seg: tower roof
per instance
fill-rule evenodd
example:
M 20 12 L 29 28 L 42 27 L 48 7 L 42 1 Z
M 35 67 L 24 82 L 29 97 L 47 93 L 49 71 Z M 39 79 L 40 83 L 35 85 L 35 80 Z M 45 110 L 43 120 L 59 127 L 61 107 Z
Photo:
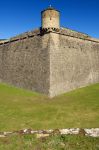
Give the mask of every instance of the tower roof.
M 59 11 L 50 5 L 48 8 L 44 9 L 41 13 L 48 10 L 54 10 L 59 12 Z

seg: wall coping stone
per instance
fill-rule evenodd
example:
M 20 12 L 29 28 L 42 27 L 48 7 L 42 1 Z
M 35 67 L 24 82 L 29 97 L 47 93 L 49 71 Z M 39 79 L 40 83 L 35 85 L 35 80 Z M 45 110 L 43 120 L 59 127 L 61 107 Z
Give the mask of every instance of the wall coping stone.
M 4 41 L 0 41 L 0 45 L 4 45 L 12 42 L 20 41 L 25 39 L 34 37 L 35 36 L 43 36 L 45 34 L 52 33 L 50 32 L 54 33 L 70 37 L 80 39 L 87 41 L 96 42 L 94 43 L 99 43 L 99 39 L 97 39 L 93 38 L 86 34 L 79 32 L 71 30 L 67 28 L 63 28 L 61 27 L 60 29 L 56 28 L 39 28 L 32 31 L 26 32 L 17 36 L 16 36 Z

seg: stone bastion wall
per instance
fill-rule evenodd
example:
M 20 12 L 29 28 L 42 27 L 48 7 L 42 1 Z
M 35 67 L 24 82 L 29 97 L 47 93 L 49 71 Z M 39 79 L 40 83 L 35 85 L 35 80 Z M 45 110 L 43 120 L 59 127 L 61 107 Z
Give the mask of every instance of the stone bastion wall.
M 0 42 L 0 81 L 3 82 L 8 83 L 15 86 L 24 88 L 46 94 L 52 97 L 65 92 L 81 87 L 91 84 L 99 82 L 99 40 L 92 38 L 86 34 L 85 34 L 68 29 L 64 28 L 59 29 L 51 28 L 45 29 L 39 29 L 19 35 L 8 40 Z
M 47 94 L 49 93 L 49 69 L 49 56 L 48 52 L 49 42 L 49 36 L 50 35 L 46 34 L 42 37 L 40 33 L 40 30 L 39 29 L 34 31 L 25 33 L 10 39 L 5 41 L 5 42 L 0 44 L 0 78 L 1 82 L 9 83 L 10 84 L 18 87 L 25 88 L 30 90 L 39 92 Z
M 89 36 L 85 34 L 79 33 L 73 31 L 62 29 L 59 33 L 55 33 L 55 32 L 50 33 L 50 41 L 51 45 L 50 50 L 50 96 L 52 97 L 56 95 L 70 91 L 77 88 L 86 86 L 91 84 L 98 83 L 99 83 L 99 40 L 94 39 Z

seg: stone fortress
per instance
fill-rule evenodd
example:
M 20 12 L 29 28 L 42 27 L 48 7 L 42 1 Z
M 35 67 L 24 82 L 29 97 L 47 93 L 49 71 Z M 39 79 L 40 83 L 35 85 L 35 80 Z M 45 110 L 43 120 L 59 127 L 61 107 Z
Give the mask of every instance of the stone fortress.
M 38 92 L 43 93 L 51 97 L 70 91 L 74 89 L 96 83 L 99 83 L 99 40 L 93 38 L 86 34 L 85 34 L 65 28 L 60 27 L 60 12 L 51 7 L 50 7 L 45 10 L 41 12 L 42 26 L 36 30 L 24 33 L 17 36 L 4 41 L 0 41 L 0 82 L 8 83 L 8 84 Z

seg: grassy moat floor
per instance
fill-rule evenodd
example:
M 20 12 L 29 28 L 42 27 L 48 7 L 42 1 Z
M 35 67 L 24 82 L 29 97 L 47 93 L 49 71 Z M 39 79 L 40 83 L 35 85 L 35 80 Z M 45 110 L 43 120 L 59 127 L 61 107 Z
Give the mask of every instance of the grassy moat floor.
M 92 85 L 87 87 L 78 89 L 68 93 L 50 99 L 46 96 L 41 94 L 35 93 L 21 89 L 16 88 L 9 86 L 5 84 L 0 84 L 0 131 L 14 131 L 27 128 L 36 129 L 44 129 L 67 128 L 95 128 L 99 127 L 99 84 Z M 99 150 L 99 138 L 95 138 L 82 136 L 77 136 L 69 135 L 67 136 L 57 135 L 43 139 L 38 139 L 33 135 L 16 135 L 7 137 L 3 138 L 0 138 L 0 150 Z
M 21 89 L 15 88 L 4 84 L 0 84 L 0 131 L 13 131 L 21 129 L 29 128 L 36 129 L 46 129 L 67 128 L 78 128 L 76 127 L 85 128 L 94 128 L 99 127 L 99 84 L 92 85 L 87 87 L 78 89 L 68 93 L 50 99 L 46 96 L 41 94 L 35 93 Z

